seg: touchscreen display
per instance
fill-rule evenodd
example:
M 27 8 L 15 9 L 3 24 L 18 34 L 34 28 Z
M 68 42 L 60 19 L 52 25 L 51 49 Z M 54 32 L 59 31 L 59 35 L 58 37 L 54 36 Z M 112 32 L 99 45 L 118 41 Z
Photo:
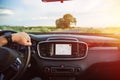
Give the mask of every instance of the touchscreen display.
M 72 55 L 72 44 L 55 44 L 55 55 Z

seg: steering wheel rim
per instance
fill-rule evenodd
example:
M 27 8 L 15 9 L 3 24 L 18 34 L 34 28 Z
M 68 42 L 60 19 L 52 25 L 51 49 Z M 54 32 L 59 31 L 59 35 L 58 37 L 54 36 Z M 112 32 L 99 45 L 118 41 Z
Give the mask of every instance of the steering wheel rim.
M 30 47 L 27 47 L 28 51 L 26 56 L 25 57 L 25 61 L 23 66 L 20 70 L 20 71 L 16 72 L 18 73 L 14 75 L 16 76 L 11 77 L 13 78 L 9 80 L 18 80 L 26 70 L 29 64 L 31 56 L 31 52 Z
M 20 71 L 17 71 L 15 75 L 11 77 L 13 78 L 9 79 L 10 80 L 18 80 L 26 70 L 29 64 L 31 56 L 31 51 L 30 46 L 27 47 L 27 52 L 23 54 L 25 54 L 24 57 L 24 62 L 22 63 L 25 63 L 21 65 L 24 65 L 18 70 Z M 9 30 L 3 30 L 5 31 L 1 31 L 0 34 L 2 34 L 2 35 L 6 33 L 17 33 L 15 31 Z M 5 76 L 6 77 L 2 80 L 8 80 L 7 77 Z M 8 46 L 8 48 L 9 48 L 9 47 Z

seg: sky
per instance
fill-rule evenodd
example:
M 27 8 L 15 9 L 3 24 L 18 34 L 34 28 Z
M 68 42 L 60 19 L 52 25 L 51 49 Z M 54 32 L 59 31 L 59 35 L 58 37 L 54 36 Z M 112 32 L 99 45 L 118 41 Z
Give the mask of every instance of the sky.
M 0 25 L 5 25 L 22 26 L 55 26 L 55 23 L 56 19 L 62 18 L 64 14 L 70 13 L 71 14 L 76 18 L 77 22 L 77 26 L 84 27 L 111 27 L 115 26 L 116 27 L 120 27 L 120 1 L 118 0 L 78 0 L 66 1 L 62 3 L 58 2 L 51 2 L 47 3 L 43 2 L 40 0 L 0 0 Z

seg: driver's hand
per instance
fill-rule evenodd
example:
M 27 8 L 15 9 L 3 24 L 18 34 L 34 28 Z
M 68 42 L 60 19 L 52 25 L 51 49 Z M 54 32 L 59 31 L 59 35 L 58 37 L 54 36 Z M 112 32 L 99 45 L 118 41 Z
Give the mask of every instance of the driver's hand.
M 23 32 L 20 32 L 12 34 L 12 42 L 15 42 L 21 45 L 28 46 L 32 45 L 31 44 L 31 39 L 29 35 L 27 33 Z

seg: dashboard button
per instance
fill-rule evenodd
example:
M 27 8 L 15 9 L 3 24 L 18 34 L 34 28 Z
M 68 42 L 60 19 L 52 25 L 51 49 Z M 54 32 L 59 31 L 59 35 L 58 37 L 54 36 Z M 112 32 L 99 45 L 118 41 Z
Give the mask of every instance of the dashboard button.
M 50 68 L 49 67 L 45 67 L 44 70 L 44 72 L 49 73 L 50 72 Z
M 81 70 L 81 68 L 76 68 L 75 70 L 76 72 L 80 72 Z

